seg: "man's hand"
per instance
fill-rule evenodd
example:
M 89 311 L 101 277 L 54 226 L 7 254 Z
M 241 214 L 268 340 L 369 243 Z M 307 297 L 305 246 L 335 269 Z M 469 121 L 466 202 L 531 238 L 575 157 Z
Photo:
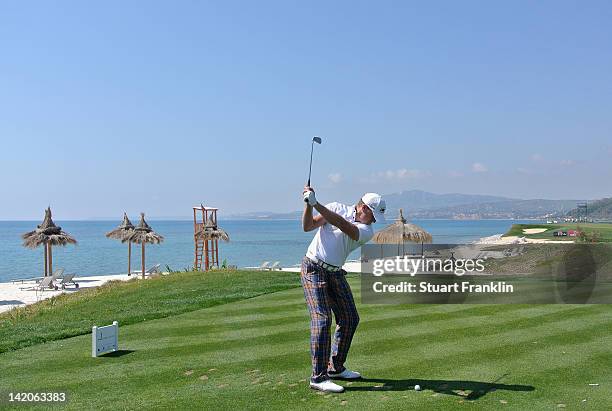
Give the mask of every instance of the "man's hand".
M 306 232 L 313 230 L 324 225 L 326 221 L 323 216 L 319 215 L 313 217 L 313 206 L 319 204 L 316 199 L 314 191 L 310 186 L 306 185 L 304 188 L 303 193 L 304 200 L 306 204 L 303 214 L 302 218 L 303 230 Z
M 303 193 L 303 197 L 305 202 L 309 205 L 313 207 L 318 203 L 315 196 L 314 190 L 310 186 L 306 185 L 304 188 Z
M 313 191 L 309 191 L 304 193 L 304 201 L 308 203 L 308 205 L 312 206 L 313 207 L 317 204 L 317 200 L 316 199 L 315 194 Z

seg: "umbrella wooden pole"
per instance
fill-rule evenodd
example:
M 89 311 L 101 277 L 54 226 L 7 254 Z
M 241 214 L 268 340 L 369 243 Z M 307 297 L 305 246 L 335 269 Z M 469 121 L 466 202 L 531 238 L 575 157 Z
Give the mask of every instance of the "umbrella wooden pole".
M 402 256 L 406 255 L 405 254 L 405 247 L 404 249 L 405 241 L 405 226 L 402 222 Z M 404 210 L 400 209 L 400 217 L 403 217 L 403 211 Z
M 205 262 L 205 271 L 208 271 L 210 262 L 209 261 L 209 243 L 208 239 L 206 239 L 204 244 Z
M 53 265 L 52 250 L 52 246 L 53 245 L 49 244 L 49 254 L 48 252 L 49 260 L 49 275 L 52 275 L 53 271 Z
M 44 244 L 44 276 L 46 277 L 48 274 L 48 257 L 47 252 L 48 244 Z
M 217 266 L 219 266 L 219 262 L 218 245 L 218 240 L 215 240 L 215 250 Z
M 141 263 L 142 267 L 142 278 L 145 279 L 145 243 L 143 240 L 142 245 L 142 259 Z
M 132 275 L 131 274 L 131 242 L 128 242 L 128 276 Z

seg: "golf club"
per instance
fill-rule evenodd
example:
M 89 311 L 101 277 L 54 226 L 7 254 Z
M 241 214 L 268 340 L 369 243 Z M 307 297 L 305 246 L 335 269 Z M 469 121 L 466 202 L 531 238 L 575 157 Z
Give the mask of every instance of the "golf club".
M 322 143 L 322 139 L 320 137 L 316 136 L 312 139 L 311 147 L 310 164 L 309 169 L 309 173 L 307 185 L 310 186 L 311 177 L 312 161 L 313 151 L 314 143 L 320 144 Z

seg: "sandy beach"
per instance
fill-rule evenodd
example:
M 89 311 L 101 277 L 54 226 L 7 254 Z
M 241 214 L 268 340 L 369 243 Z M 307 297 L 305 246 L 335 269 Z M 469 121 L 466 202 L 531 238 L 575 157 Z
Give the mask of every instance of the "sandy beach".
M 547 229 L 545 228 L 531 228 L 527 229 L 524 229 L 522 230 L 524 234 L 538 234 L 547 231 Z
M 69 286 L 64 290 L 47 290 L 43 291 L 27 290 L 22 290 L 22 288 L 31 287 L 37 284 L 33 281 L 24 281 L 23 283 L 19 281 L 0 283 L 0 313 L 8 311 L 16 307 L 20 307 L 24 306 L 65 293 L 72 293 L 77 292 L 82 289 L 97 287 L 111 280 L 127 281 L 139 277 L 136 275 L 119 274 L 115 275 L 108 275 L 84 277 L 75 277 L 75 282 L 79 284 L 79 289 L 73 285 Z

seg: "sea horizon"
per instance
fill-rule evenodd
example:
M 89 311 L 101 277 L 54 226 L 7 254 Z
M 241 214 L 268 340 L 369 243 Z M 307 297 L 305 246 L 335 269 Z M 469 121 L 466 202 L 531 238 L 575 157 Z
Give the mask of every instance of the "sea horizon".
M 266 261 L 279 261 L 283 268 L 299 264 L 315 232 L 302 232 L 300 220 L 288 219 L 244 219 L 240 220 L 220 219 L 218 224 L 230 234 L 230 243 L 219 242 L 219 261 L 240 267 L 255 267 Z M 68 272 L 74 272 L 79 276 L 118 274 L 127 273 L 127 245 L 105 237 L 105 233 L 116 227 L 119 223 L 115 220 L 57 220 L 56 224 L 79 241 L 77 246 L 53 247 L 54 268 L 63 268 Z M 39 221 L 0 221 L 0 283 L 16 279 L 43 276 L 43 248 L 27 249 L 22 246 L 21 234 L 35 228 Z M 160 263 L 163 270 L 169 269 L 181 271 L 192 267 L 194 255 L 193 230 L 193 220 L 152 220 L 148 220 L 153 229 L 166 238 L 161 245 L 146 245 L 146 267 Z M 492 235 L 505 233 L 513 224 L 524 222 L 532 223 L 539 220 L 478 220 L 416 219 L 411 221 L 432 234 L 434 243 L 467 243 Z M 132 244 L 132 270 L 140 269 L 140 246 Z M 355 252 L 348 258 L 357 260 L 359 253 Z M 378 230 L 385 226 L 375 225 Z

